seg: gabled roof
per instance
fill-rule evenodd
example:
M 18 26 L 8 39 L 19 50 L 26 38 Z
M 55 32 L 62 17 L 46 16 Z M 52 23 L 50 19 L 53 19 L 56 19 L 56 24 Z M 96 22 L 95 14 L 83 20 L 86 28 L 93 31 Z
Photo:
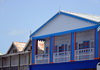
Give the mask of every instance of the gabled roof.
M 56 14 L 44 24 L 38 29 L 33 33 L 29 36 L 31 37 L 45 26 L 51 21 L 59 15 L 61 14 L 72 17 L 76 18 L 80 20 L 85 20 L 83 21 L 89 22 L 93 24 L 99 24 L 100 20 L 100 16 L 91 15 L 79 13 L 71 12 L 64 11 L 60 11 Z
M 61 10 L 61 12 L 62 12 L 74 15 L 80 17 L 91 20 L 96 22 L 100 22 L 100 16 L 92 15 L 80 13 L 73 12 L 69 12 Z
M 13 42 L 16 47 L 18 50 L 19 51 L 23 51 L 25 47 L 26 43 L 24 42 Z
M 31 39 L 29 39 L 29 40 L 26 44 L 23 50 L 25 51 L 28 47 L 31 47 L 29 46 L 31 43 Z
M 8 51 L 7 50 L 7 54 L 11 51 L 12 47 L 15 47 L 19 53 L 20 52 L 23 51 L 25 47 L 26 43 L 24 42 L 13 42 Z

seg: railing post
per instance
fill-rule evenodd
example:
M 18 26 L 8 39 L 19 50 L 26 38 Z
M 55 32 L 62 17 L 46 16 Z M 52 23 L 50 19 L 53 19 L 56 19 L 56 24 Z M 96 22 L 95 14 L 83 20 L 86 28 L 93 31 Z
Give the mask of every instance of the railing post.
M 99 34 L 97 28 L 95 30 L 95 58 L 93 59 L 98 59 L 99 57 Z
M 54 41 L 54 37 L 52 35 L 50 38 L 50 58 L 49 56 L 50 60 L 50 63 L 53 63 L 53 51 Z
M 74 60 L 74 55 L 75 51 L 74 53 L 75 47 L 75 43 L 76 37 L 76 33 L 72 32 L 71 35 L 71 60 L 69 61 L 73 62 Z
M 32 38 L 32 64 L 35 64 L 35 39 Z

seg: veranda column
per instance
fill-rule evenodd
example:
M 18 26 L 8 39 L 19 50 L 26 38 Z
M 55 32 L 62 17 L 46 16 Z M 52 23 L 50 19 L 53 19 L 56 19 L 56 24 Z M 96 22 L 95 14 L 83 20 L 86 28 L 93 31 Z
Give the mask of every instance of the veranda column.
M 76 34 L 77 33 L 73 32 L 71 34 L 71 60 L 69 61 L 73 62 L 74 61 L 74 57 L 75 53 L 74 55 L 75 51 L 75 46 L 76 38 Z
M 32 64 L 35 64 L 35 39 L 32 38 Z
M 95 58 L 93 59 L 99 59 L 99 33 L 96 27 L 95 32 Z
M 49 60 L 50 58 L 50 63 L 53 63 L 53 52 L 54 40 L 54 36 L 51 36 L 50 39 L 50 53 Z

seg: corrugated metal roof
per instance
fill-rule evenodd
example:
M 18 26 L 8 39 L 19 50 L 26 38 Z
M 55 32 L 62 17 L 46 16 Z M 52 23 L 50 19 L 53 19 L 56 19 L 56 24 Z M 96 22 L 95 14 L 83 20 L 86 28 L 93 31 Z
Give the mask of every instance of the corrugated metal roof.
M 65 11 L 61 10 L 61 12 L 67 13 L 70 14 L 81 17 L 91 20 L 98 22 L 100 22 L 100 16 L 92 15 L 80 13 L 72 12 Z
M 26 43 L 24 42 L 13 42 L 16 47 L 18 50 L 19 51 L 23 51 L 25 47 Z

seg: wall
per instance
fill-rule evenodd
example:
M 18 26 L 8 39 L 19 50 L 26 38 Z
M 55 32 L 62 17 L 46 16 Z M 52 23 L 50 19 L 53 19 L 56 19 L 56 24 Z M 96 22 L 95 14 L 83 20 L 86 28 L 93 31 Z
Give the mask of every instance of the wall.
M 50 22 L 44 27 L 33 36 L 33 37 L 45 35 L 50 34 L 61 32 L 72 30 L 80 28 L 82 28 L 95 25 L 96 24 L 94 24 L 84 21 L 71 17 L 59 14 L 61 15 L 58 16 Z
M 10 57 L 9 56 L 7 57 L 3 57 L 3 67 L 9 67 L 10 65 Z
M 95 37 L 95 30 L 86 30 L 88 31 L 77 32 L 76 35 L 76 42 L 81 42 L 85 41 L 96 40 L 94 39 Z
M 21 67 L 23 65 L 28 65 L 29 63 L 29 54 L 27 53 L 23 54 L 21 54 L 20 57 L 20 63 Z
M 11 56 L 11 66 L 18 66 L 19 58 L 19 56 L 17 55 L 13 55 L 15 56 Z
M 55 36 L 55 45 L 59 45 L 66 44 L 70 45 L 71 43 L 71 34 L 64 34 L 66 35 Z

